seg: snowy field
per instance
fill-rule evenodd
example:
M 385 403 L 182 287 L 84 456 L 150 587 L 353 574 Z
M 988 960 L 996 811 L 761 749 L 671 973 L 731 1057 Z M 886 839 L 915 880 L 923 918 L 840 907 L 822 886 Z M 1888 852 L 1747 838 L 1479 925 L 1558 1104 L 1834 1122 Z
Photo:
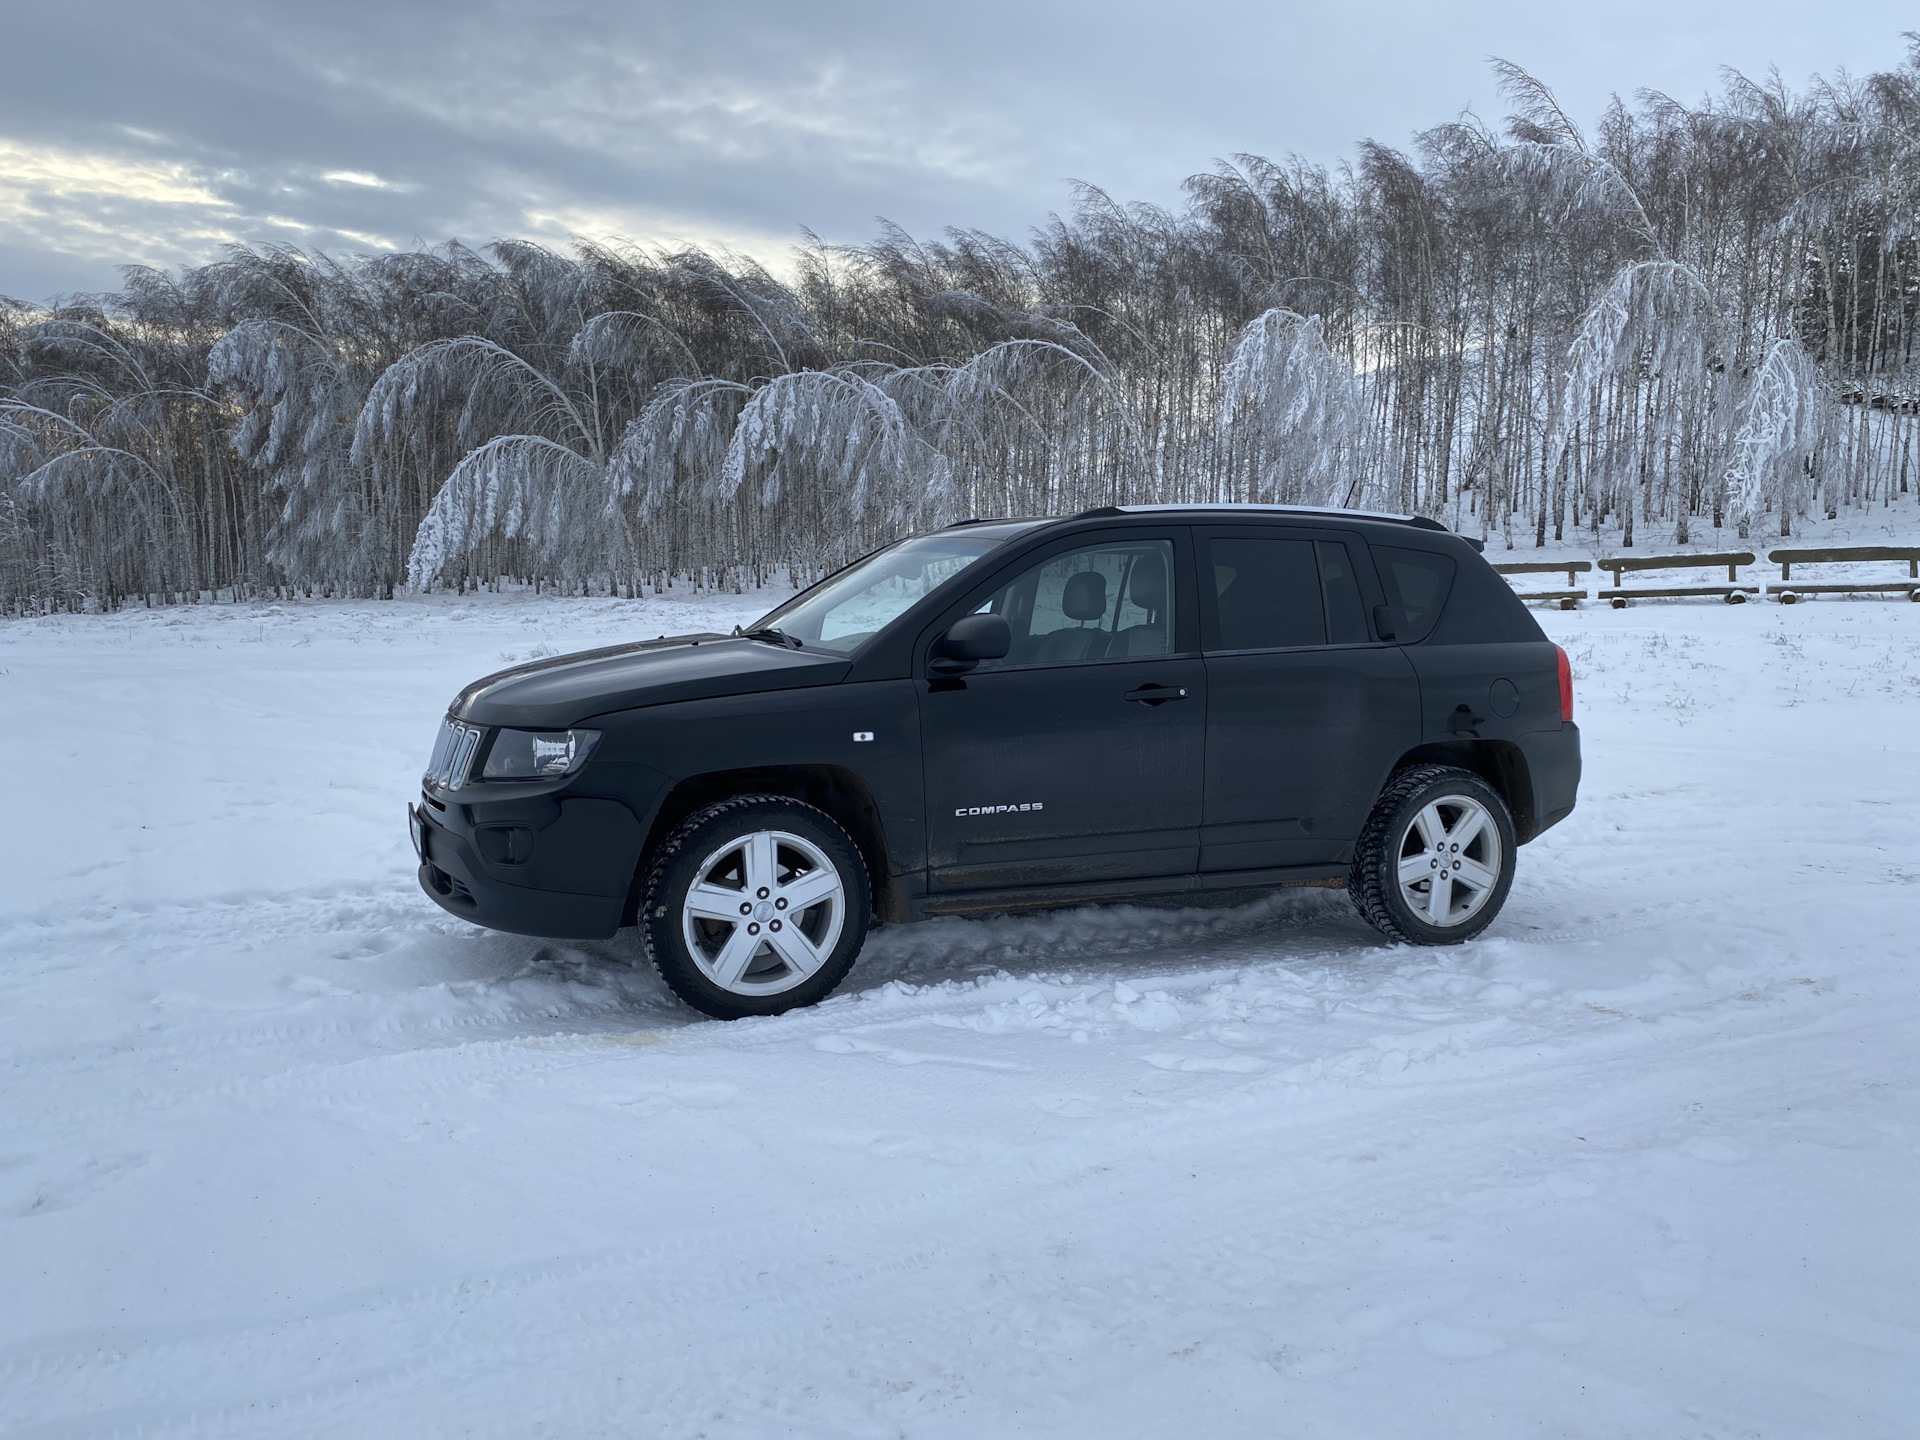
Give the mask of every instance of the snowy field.
M 403 816 L 440 712 L 459 684 L 516 659 L 633 636 L 731 625 L 766 597 L 683 603 L 439 597 L 378 604 L 246 605 L 0 623 L 0 730 L 11 765 L 0 843 L 0 1433 L 12 1437 L 1326 1437 L 1913 1437 L 1920 1419 L 1920 604 L 1646 605 L 1541 616 L 1572 654 L 1588 765 L 1580 810 L 1523 854 L 1510 904 L 1485 938 L 1448 952 L 1390 948 L 1329 891 L 1215 911 L 1113 910 L 880 932 L 842 994 L 813 1012 L 729 1025 L 700 1020 L 663 993 L 630 939 L 576 946 L 485 934 L 443 915 L 415 890 Z

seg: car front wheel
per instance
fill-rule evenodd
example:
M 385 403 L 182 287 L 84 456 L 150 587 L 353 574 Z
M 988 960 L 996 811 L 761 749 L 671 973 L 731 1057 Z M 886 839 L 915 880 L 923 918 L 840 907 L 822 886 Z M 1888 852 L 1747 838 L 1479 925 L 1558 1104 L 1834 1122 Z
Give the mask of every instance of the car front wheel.
M 776 1014 L 825 999 L 847 974 L 865 941 L 871 909 L 870 884 L 856 844 L 826 812 L 787 797 L 749 794 L 707 806 L 676 826 L 654 858 L 643 889 L 641 925 L 649 957 L 666 984 L 689 1005 L 721 1020 Z
M 1361 915 L 1390 938 L 1413 944 L 1438 945 L 1459 943 L 1485 930 L 1501 909 L 1513 880 L 1516 847 L 1511 815 L 1499 794 L 1478 775 L 1453 767 L 1425 764 L 1396 773 L 1382 793 L 1357 844 L 1348 879 L 1348 891 Z

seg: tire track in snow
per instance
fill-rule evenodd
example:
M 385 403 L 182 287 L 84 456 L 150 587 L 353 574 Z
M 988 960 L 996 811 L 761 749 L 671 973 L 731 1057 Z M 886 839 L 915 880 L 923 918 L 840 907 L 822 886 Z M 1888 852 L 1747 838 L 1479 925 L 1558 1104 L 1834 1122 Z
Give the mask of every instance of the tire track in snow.
M 872 1205 L 841 1207 L 834 1217 L 843 1235 L 828 1257 L 790 1258 L 804 1237 L 815 1237 L 822 1220 L 815 1215 L 784 1224 L 725 1227 L 682 1240 L 466 1276 L 397 1294 L 376 1291 L 335 1298 L 318 1317 L 283 1315 L 255 1320 L 240 1327 L 207 1327 L 207 1341 L 215 1351 L 238 1345 L 254 1357 L 284 1349 L 288 1365 L 308 1367 L 316 1354 L 339 1356 L 356 1346 L 339 1331 L 370 1327 L 382 1333 L 436 1337 L 402 1364 L 375 1365 L 370 1359 L 330 1383 L 232 1397 L 212 1411 L 197 1406 L 158 1415 L 151 1407 L 129 1411 L 149 1433 L 247 1433 L 246 1427 L 282 1417 L 319 1421 L 330 1407 L 345 1424 L 379 1412 L 381 1391 L 457 1394 L 462 1385 L 501 1369 L 525 1371 L 562 1358 L 577 1372 L 588 1356 L 658 1338 L 663 1316 L 751 1313 L 758 1324 L 800 1323 L 819 1299 L 849 1302 L 967 1257 L 976 1247 L 966 1239 L 928 1238 L 965 1233 L 940 1219 L 989 1211 L 1003 1234 L 1058 1230 L 1085 1201 L 1073 1185 L 1133 1159 L 1149 1155 L 1163 1165 L 1181 1152 L 1222 1153 L 1288 1134 L 1312 1152 L 1301 1163 L 1329 1164 L 1328 1153 L 1352 1146 L 1344 1127 L 1390 1115 L 1407 1131 L 1421 1129 L 1418 1113 L 1410 1115 L 1405 1086 L 1362 1085 L 1360 1074 L 1318 1077 L 1310 1086 L 1267 1077 L 1237 1089 L 1196 1114 L 1192 1109 L 1086 1128 L 1045 1153 Z M 1458 1091 L 1495 1089 L 1513 1107 L 1528 1109 L 1528 1091 L 1545 1100 L 1570 1088 L 1563 1072 L 1636 1067 L 1639 1057 L 1657 1043 L 1673 1054 L 1672 1036 L 1603 1020 L 1563 1037 L 1563 1047 L 1542 1066 L 1536 1040 L 1521 1039 L 1500 1055 L 1465 1059 L 1500 1064 L 1414 1092 L 1412 1109 L 1456 1116 L 1463 1109 Z M 103 1367 L 125 1379 L 123 1394 L 165 1392 L 167 1376 L 207 1372 L 212 1367 L 202 1347 L 115 1334 L 116 1355 L 39 1347 L 0 1355 L 0 1391 L 38 1380 L 69 1395 Z M 1401 1182 L 1384 1174 L 1376 1186 L 1322 1201 L 1318 1220 L 1294 1212 L 1288 1224 L 1332 1224 L 1349 1210 L 1367 1214 L 1375 1224 L 1406 1222 L 1435 1201 L 1417 1196 L 1411 1203 L 1392 1190 Z M 1210 1234 L 1256 1235 L 1270 1202 L 1252 1193 L 1208 1212 Z M 917 1221 L 911 1243 L 873 1260 L 848 1260 L 861 1248 L 851 1237 L 871 1234 L 877 1224 Z M 484 1337 L 515 1332 L 512 1315 L 567 1310 L 577 1326 L 535 1337 L 486 1345 Z M 950 1323 L 979 1318 L 976 1301 L 954 1301 L 930 1311 L 917 1306 L 920 1323 L 936 1331 Z M 53 1428 L 20 1430 L 21 1435 L 111 1434 L 111 1411 L 87 1422 L 46 1417 Z M 1702 1027 L 1690 1048 L 1705 1053 L 1753 1041 Z M 750 1256 L 753 1269 L 695 1276 L 716 1254 Z M 1270 1102 L 1289 1094 L 1297 1103 L 1283 1114 Z M 1300 1115 L 1304 1092 L 1324 1113 Z M 583 1309 L 577 1297 L 584 1286 L 596 1297 Z M 381 1343 L 377 1335 L 359 1340 L 361 1349 Z

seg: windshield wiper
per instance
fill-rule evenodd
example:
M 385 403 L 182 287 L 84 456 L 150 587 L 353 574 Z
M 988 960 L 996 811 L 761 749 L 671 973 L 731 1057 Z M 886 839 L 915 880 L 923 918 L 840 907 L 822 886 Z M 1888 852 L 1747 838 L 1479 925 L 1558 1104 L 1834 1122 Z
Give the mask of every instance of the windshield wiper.
M 768 626 L 745 630 L 736 625 L 734 633 L 737 637 L 754 639 L 764 642 L 797 649 L 803 648 L 803 642 L 786 634 L 777 627 Z

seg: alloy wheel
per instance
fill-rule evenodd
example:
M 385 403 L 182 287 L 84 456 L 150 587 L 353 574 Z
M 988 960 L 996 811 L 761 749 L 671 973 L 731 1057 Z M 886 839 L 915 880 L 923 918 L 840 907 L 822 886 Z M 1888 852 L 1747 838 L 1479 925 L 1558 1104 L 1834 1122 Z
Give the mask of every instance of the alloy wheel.
M 846 886 L 834 863 L 817 844 L 792 832 L 765 829 L 731 839 L 703 859 L 682 904 L 682 931 L 691 957 L 705 976 L 723 990 L 746 996 L 774 995 L 801 984 L 825 964 L 839 940 L 846 918 Z
M 1502 863 L 1500 835 L 1486 808 L 1470 797 L 1456 794 L 1439 797 L 1416 812 L 1398 847 L 1397 879 L 1404 902 L 1414 915 L 1434 927 L 1449 928 L 1465 924 L 1485 906 L 1498 884 Z

